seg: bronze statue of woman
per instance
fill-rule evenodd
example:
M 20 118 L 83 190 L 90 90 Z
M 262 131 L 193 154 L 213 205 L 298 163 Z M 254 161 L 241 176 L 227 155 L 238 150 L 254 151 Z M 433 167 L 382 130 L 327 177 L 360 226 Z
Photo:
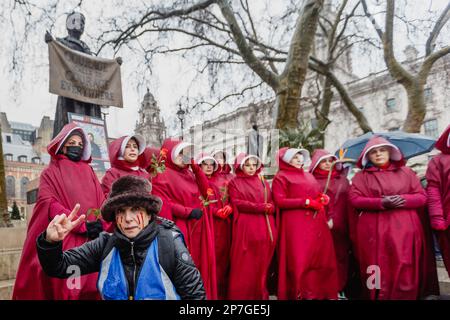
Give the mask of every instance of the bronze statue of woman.
M 54 138 L 68 122 L 68 112 L 94 117 L 101 118 L 101 106 L 99 105 L 78 101 L 67 97 L 58 96 L 55 117 L 53 133 Z M 56 40 L 68 47 L 74 50 L 82 52 L 87 54 L 92 55 L 90 48 L 80 39 L 84 31 L 85 23 L 85 16 L 78 12 L 73 12 L 68 15 L 66 21 L 66 27 L 69 35 L 64 38 L 57 38 Z M 54 40 L 51 34 L 47 32 L 45 36 L 45 42 L 47 43 Z

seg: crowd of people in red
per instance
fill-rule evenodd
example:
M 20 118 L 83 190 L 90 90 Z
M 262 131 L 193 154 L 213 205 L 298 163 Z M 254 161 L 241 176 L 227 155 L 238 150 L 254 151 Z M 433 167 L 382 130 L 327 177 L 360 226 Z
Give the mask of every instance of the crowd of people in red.
M 450 274 L 450 126 L 443 132 L 435 146 L 441 152 L 430 161 L 426 175 L 427 187 L 423 188 L 417 175 L 406 165 L 401 150 L 384 138 L 376 136 L 369 140 L 357 162 L 358 171 L 350 182 L 345 171 L 334 155 L 323 149 L 314 150 L 311 157 L 306 149 L 280 148 L 277 157 L 279 170 L 270 183 L 262 174 L 263 164 L 257 156 L 243 153 L 237 155 L 232 166 L 228 154 L 222 150 L 194 155 L 192 143 L 167 138 L 160 149 L 146 147 L 144 139 L 138 135 L 122 137 L 111 143 L 109 150 L 111 167 L 100 183 L 89 164 L 91 160 L 89 140 L 83 130 L 74 124 L 68 124 L 48 146 L 51 162 L 41 176 L 38 199 L 30 222 L 14 288 L 13 299 L 100 299 L 96 285 L 99 274 L 82 275 L 80 289 L 69 289 L 65 280 L 50 277 L 42 269 L 36 250 L 36 240 L 57 214 L 69 214 L 77 203 L 88 218 L 69 233 L 62 244 L 65 251 L 97 238 L 103 231 L 112 232 L 115 225 L 90 212 L 98 212 L 114 187 L 114 182 L 124 176 L 134 175 L 150 181 L 152 186 L 151 194 L 163 200 L 159 216 L 174 222 L 181 232 L 192 259 L 200 273 L 207 299 L 264 300 L 274 295 L 281 300 L 316 299 L 420 299 L 439 294 L 432 234 L 437 237 L 447 270 Z

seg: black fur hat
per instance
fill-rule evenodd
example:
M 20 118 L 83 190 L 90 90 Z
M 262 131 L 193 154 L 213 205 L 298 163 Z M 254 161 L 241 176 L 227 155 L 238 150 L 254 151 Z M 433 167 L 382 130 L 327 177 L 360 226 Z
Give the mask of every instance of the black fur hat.
M 149 215 L 155 215 L 159 213 L 162 205 L 162 200 L 158 197 L 151 194 L 152 187 L 150 182 L 147 180 L 136 176 L 128 175 L 120 178 L 114 182 L 107 200 L 104 203 L 101 209 L 103 219 L 106 221 L 111 222 L 115 220 L 115 215 L 118 209 L 129 206 L 134 207 L 144 207 Z

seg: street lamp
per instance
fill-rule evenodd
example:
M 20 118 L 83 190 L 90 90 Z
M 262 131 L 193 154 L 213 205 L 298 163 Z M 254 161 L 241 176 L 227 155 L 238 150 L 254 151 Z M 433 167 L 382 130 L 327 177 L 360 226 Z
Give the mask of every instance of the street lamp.
M 181 101 L 179 104 L 179 108 L 176 114 L 181 123 L 181 138 L 183 141 L 183 131 L 184 127 L 183 124 L 185 117 L 186 111 L 181 108 Z

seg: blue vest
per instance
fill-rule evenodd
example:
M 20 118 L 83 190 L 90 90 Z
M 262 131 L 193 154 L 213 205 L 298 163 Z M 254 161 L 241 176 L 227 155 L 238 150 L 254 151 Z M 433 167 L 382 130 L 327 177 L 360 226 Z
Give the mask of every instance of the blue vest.
M 176 291 L 174 286 L 166 273 L 159 263 L 158 250 L 158 238 L 156 237 L 148 249 L 147 254 L 138 278 L 134 293 L 129 293 L 128 285 L 119 252 L 115 247 L 111 251 L 102 261 L 97 284 L 98 289 L 104 300 L 128 300 L 131 294 L 135 300 L 181 300 Z

